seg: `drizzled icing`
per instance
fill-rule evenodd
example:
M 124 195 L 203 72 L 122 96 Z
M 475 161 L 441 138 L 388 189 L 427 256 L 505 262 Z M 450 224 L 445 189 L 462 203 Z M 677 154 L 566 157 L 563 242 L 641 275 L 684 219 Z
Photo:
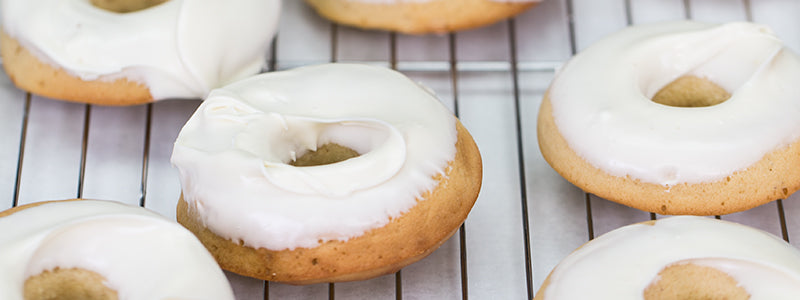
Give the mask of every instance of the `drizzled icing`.
M 579 53 L 559 71 L 549 91 L 554 120 L 561 134 L 576 153 L 592 165 L 612 175 L 665 185 L 708 182 L 721 180 L 733 173 L 745 169 L 773 150 L 800 139 L 800 84 L 800 60 L 777 39 L 767 27 L 750 23 L 735 23 L 713 25 L 682 21 L 631 27 L 604 39 Z M 731 93 L 731 98 L 718 105 L 696 108 L 674 107 L 655 103 L 649 99 L 664 86 L 683 75 L 693 75 L 713 81 Z
M 48 203 L 22 210 L 0 219 L 0 279 L 0 298 L 10 300 L 23 299 L 23 284 L 28 277 L 56 268 L 80 268 L 98 273 L 105 278 L 104 285 L 116 290 L 121 299 L 233 299 L 233 294 L 225 276 L 211 256 L 199 241 L 187 230 L 179 225 L 145 209 L 107 201 L 82 200 L 78 201 Z
M 201 216 L 203 223 L 216 234 L 252 247 L 275 250 L 316 247 L 320 241 L 348 239 L 362 234 L 367 230 L 381 227 L 414 206 L 418 197 L 436 186 L 435 176 L 443 173 L 455 154 L 456 132 L 454 116 L 429 92 L 401 74 L 384 68 L 344 64 L 327 64 L 259 75 L 213 91 L 181 130 L 174 147 L 172 161 L 179 170 L 184 198 Z M 288 164 L 292 159 L 327 143 L 336 143 L 356 150 L 360 156 L 333 164 L 307 167 L 296 167 Z
M 654 225 L 636 224 L 620 228 L 596 238 L 571 254 L 561 262 L 551 274 L 549 284 L 544 291 L 544 299 L 642 299 L 645 288 L 656 278 L 661 270 L 670 265 L 688 263 L 715 268 L 731 276 L 755 299 L 800 299 L 800 252 L 784 241 L 762 231 L 734 223 L 701 217 L 682 216 L 657 220 Z
M 203 97 L 213 88 L 258 72 L 265 62 L 267 48 L 277 28 L 280 5 L 280 0 L 237 0 L 227 1 L 205 0 L 174 0 L 139 11 L 121 14 L 97 8 L 87 0 L 25 0 L 25 1 L 0 1 L 0 17 L 4 31 L 44 62 L 50 64 L 84 80 L 113 80 L 124 78 L 147 85 L 154 99 Z

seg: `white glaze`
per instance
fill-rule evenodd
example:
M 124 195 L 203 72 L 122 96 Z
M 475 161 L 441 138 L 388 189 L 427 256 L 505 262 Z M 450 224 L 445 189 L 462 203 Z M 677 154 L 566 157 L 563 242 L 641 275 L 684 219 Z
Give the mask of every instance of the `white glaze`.
M 557 266 L 550 276 L 550 283 L 544 291 L 544 299 L 555 300 L 582 299 L 643 299 L 643 292 L 663 268 L 672 264 L 689 263 L 715 268 L 733 277 L 755 299 L 800 299 L 800 252 L 787 243 L 768 233 L 739 224 L 702 217 L 682 216 L 658 220 L 654 225 L 636 224 L 620 228 L 596 238 L 572 253 Z
M 108 201 L 85 200 L 81 201 L 49 203 L 20 211 L 0 219 L 0 299 L 14 300 L 23 298 L 23 284 L 28 277 L 56 268 L 82 268 L 104 276 L 106 285 L 117 291 L 120 299 L 233 299 L 233 294 L 225 276 L 212 257 L 198 240 L 187 230 L 179 225 L 145 209 Z
M 381 227 L 415 205 L 417 197 L 436 186 L 433 176 L 443 174 L 447 165 L 455 156 L 456 133 L 454 116 L 429 92 L 399 73 L 381 67 L 341 64 L 327 64 L 259 75 L 213 91 L 181 130 L 174 147 L 172 161 L 179 170 L 184 198 L 199 212 L 208 228 L 219 235 L 255 248 L 278 250 L 317 246 L 320 241 L 348 239 L 362 234 L 369 229 Z M 333 164 L 309 167 L 296 167 L 286 164 L 294 158 L 330 141 L 355 149 L 361 156 Z
M 604 39 L 579 53 L 559 71 L 549 90 L 555 124 L 571 148 L 581 157 L 594 166 L 614 176 L 626 176 L 646 182 L 668 185 L 717 181 L 758 161 L 767 153 L 800 139 L 800 84 L 800 62 L 797 56 L 785 47 L 765 26 L 748 23 L 731 23 L 718 26 L 684 21 L 630 27 Z M 653 102 L 649 99 L 665 85 L 684 74 L 708 78 L 733 94 L 729 100 L 714 106 L 698 108 L 671 107 Z
M 175 98 L 196 98 L 205 96 L 211 89 L 258 72 L 265 62 L 267 49 L 277 27 L 281 0 L 236 0 L 226 1 L 204 0 L 173 0 L 141 11 L 119 14 L 95 7 L 87 0 L 29 0 L 21 1 L 3 0 L 0 9 L 3 30 L 41 60 L 84 80 L 114 80 L 123 78 L 147 84 L 154 99 Z

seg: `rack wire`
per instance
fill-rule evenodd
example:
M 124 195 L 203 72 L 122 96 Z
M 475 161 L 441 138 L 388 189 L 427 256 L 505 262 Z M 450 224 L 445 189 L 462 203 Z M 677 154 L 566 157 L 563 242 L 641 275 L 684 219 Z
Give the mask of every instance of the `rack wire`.
M 662 217 L 612 203 L 581 191 L 559 177 L 542 159 L 536 140 L 536 117 L 540 100 L 555 72 L 570 56 L 605 35 L 629 25 L 676 19 L 691 19 L 713 22 L 751 20 L 770 25 L 795 52 L 800 48 L 800 2 L 787 0 L 740 1 L 710 0 L 548 0 L 519 17 L 484 28 L 445 35 L 413 36 L 340 27 L 321 19 L 299 1 L 284 1 L 280 32 L 273 45 L 266 72 L 331 61 L 374 64 L 394 68 L 432 88 L 473 134 L 483 155 L 484 181 L 480 199 L 459 232 L 429 257 L 394 274 L 360 282 L 295 286 L 273 283 L 227 274 L 239 299 L 531 299 L 551 269 L 571 251 L 590 239 L 626 224 Z M 81 197 L 113 200 L 143 206 L 173 219 L 180 189 L 176 172 L 168 163 L 173 142 L 180 128 L 200 102 L 196 100 L 172 100 L 134 107 L 105 107 L 53 101 L 19 91 L 4 76 L 0 77 L 0 139 L 0 195 L 0 209 L 37 201 Z M 800 230 L 798 192 L 784 201 L 777 201 L 744 212 L 720 217 L 763 229 L 794 243 Z

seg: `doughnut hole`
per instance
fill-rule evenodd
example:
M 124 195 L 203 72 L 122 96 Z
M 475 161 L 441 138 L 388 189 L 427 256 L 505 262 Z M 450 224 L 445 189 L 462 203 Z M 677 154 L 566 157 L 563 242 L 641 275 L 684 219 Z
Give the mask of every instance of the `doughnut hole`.
M 710 80 L 690 75 L 685 75 L 668 84 L 660 90 L 653 96 L 652 101 L 660 104 L 677 107 L 706 107 L 719 104 L 730 98 L 731 94 L 721 87 Z
M 686 263 L 687 264 L 673 264 L 661 270 L 656 278 L 644 291 L 644 300 L 672 300 L 682 299 L 686 300 L 703 299 L 724 299 L 731 300 L 750 299 L 750 296 L 744 288 L 740 287 L 735 279 L 723 272 L 713 268 Z
M 299 167 L 310 166 L 315 166 L 331 164 L 347 160 L 348 159 L 359 156 L 359 153 L 352 149 L 335 143 L 328 143 L 317 148 L 317 150 L 310 150 L 288 164 Z
M 104 285 L 104 277 L 96 273 L 86 270 L 73 268 L 65 269 L 56 268 L 52 271 L 46 271 L 30 277 L 25 281 L 24 288 L 24 299 L 29 300 L 105 300 L 118 299 L 117 292 Z
M 109 11 L 119 13 L 126 13 L 138 11 L 146 9 L 163 3 L 170 0 L 90 0 L 91 4 L 99 8 Z

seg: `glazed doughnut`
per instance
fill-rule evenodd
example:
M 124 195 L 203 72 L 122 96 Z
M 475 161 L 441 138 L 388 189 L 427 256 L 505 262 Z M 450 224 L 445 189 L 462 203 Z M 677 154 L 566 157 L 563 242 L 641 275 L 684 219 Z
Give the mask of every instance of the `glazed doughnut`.
M 277 27 L 280 5 L 280 0 L 241 0 L 225 1 L 203 0 L 29 0 L 25 1 L 2 1 L 0 8 L 1 31 L 0 36 L 0 52 L 6 72 L 14 83 L 21 89 L 50 98 L 105 105 L 127 105 L 144 103 L 167 98 L 198 98 L 206 96 L 211 89 L 259 72 L 265 61 L 268 47 Z
M 639 209 L 662 214 L 684 214 L 707 215 L 733 213 L 789 196 L 800 188 L 800 97 L 800 86 L 795 82 L 800 76 L 800 60 L 775 37 L 767 27 L 750 23 L 734 23 L 714 25 L 683 21 L 631 27 L 605 38 L 576 55 L 558 72 L 547 92 L 540 108 L 537 130 L 541 152 L 550 165 L 566 179 L 589 193 Z
M 739 224 L 704 217 L 680 216 L 626 226 L 607 233 L 585 244 L 560 262 L 549 275 L 535 297 L 536 300 L 602 299 L 797 299 L 800 295 L 800 252 L 789 244 L 771 234 Z
M 200 242 L 189 232 L 179 225 L 143 208 L 108 201 L 86 200 L 39 202 L 13 208 L 0 213 L 0 278 L 0 299 L 28 299 L 233 299 L 233 293 L 224 274 Z
M 197 235 L 224 269 L 255 278 L 298 284 L 360 280 L 394 272 L 428 255 L 454 233 L 463 222 L 475 201 L 481 184 L 482 170 L 480 154 L 470 135 L 455 117 L 428 91 L 399 73 L 380 67 L 344 64 L 326 64 L 260 75 L 214 90 L 183 127 L 175 143 L 172 160 L 179 172 L 183 194 L 177 209 L 178 221 Z
M 413 34 L 434 33 L 441 33 L 469 29 L 493 23 L 516 15 L 538 4 L 542 0 L 417 0 L 413 1 L 395 0 L 306 0 L 319 14 L 335 22 L 367 29 L 379 29 Z

